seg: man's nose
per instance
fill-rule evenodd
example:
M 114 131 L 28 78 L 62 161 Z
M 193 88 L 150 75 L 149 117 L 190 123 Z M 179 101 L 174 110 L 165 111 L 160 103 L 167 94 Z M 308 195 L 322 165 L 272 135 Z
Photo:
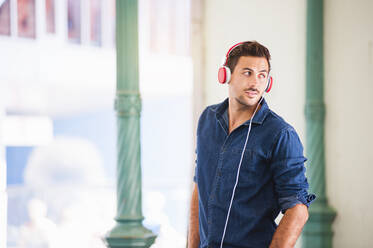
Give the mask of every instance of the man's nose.
M 253 74 L 249 81 L 250 85 L 255 85 L 256 86 L 260 81 L 258 76 L 254 74 Z

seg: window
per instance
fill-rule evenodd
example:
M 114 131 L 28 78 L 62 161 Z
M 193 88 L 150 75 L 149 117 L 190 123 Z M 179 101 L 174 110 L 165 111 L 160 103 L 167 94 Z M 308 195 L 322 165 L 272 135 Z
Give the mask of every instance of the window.
M 55 33 L 55 1 L 53 0 L 47 0 L 45 1 L 46 13 L 46 32 L 49 33 Z
M 5 0 L 0 6 L 0 34 L 3 35 L 10 35 L 10 2 L 9 0 Z
M 150 8 L 150 52 L 157 54 L 167 54 L 183 56 L 189 56 L 189 14 L 190 5 L 189 1 L 179 0 L 149 0 Z
M 100 46 L 101 44 L 101 0 L 90 0 L 90 41 L 92 44 Z
M 18 36 L 20 37 L 31 38 L 35 38 L 35 0 L 18 0 L 17 4 L 18 22 Z
M 81 4 L 80 0 L 68 0 L 68 40 L 74 43 L 81 43 Z

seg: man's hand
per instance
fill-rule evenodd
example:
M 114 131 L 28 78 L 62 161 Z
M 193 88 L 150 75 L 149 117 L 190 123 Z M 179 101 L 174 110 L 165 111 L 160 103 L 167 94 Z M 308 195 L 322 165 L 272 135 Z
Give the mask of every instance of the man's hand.
M 196 183 L 194 183 L 194 187 L 191 199 L 190 210 L 189 233 L 188 231 L 188 248 L 198 248 L 199 246 L 200 241 L 199 230 L 199 217 L 198 196 L 198 188 Z
M 293 248 L 298 238 L 301 233 L 303 227 L 308 219 L 308 211 L 307 206 L 302 204 L 298 204 L 293 207 L 288 209 L 287 209 L 274 235 L 271 243 L 269 248 Z

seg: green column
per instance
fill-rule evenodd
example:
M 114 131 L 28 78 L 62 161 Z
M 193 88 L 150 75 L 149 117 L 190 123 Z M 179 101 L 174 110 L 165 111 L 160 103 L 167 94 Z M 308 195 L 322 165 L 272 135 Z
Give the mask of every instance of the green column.
M 308 158 L 307 174 L 310 184 L 310 191 L 316 194 L 317 198 L 309 209 L 310 217 L 303 231 L 303 248 L 321 248 L 332 247 L 332 223 L 336 216 L 336 212 L 333 208 L 329 206 L 326 194 L 324 139 L 324 131 L 325 109 L 323 83 L 324 79 L 323 62 L 323 0 L 307 0 L 307 16 L 306 61 L 306 104 L 305 108 L 306 124 L 306 155 Z
M 116 226 L 106 234 L 105 240 L 108 247 L 149 247 L 153 244 L 156 237 L 151 231 L 142 226 L 142 222 L 144 218 L 142 214 L 141 189 L 141 172 L 140 149 L 140 123 L 141 101 L 139 89 L 138 54 L 138 4 L 137 0 L 116 0 L 116 22 L 117 66 L 117 88 L 115 104 L 115 109 L 117 113 L 117 129 L 118 133 L 117 142 L 117 205 Z

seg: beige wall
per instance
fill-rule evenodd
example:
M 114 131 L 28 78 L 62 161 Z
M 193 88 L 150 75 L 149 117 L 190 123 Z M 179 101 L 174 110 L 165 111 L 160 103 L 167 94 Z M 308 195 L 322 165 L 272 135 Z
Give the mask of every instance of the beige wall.
M 334 247 L 373 247 L 371 235 L 373 228 L 373 215 L 371 209 L 373 202 L 373 184 L 371 180 L 373 173 L 371 145 L 369 141 L 373 138 L 372 124 L 373 120 L 372 114 L 373 99 L 370 95 L 373 89 L 372 65 L 373 61 L 373 1 L 367 0 L 325 0 L 325 99 L 327 111 L 326 120 L 326 165 L 327 193 L 331 205 L 337 209 L 338 215 L 333 227 L 335 232 Z M 217 84 L 217 70 L 223 57 L 230 46 L 238 42 L 255 39 L 268 47 L 271 51 L 274 82 L 274 87 L 266 98 L 270 107 L 295 127 L 304 143 L 305 139 L 305 122 L 304 113 L 305 91 L 305 38 L 306 0 L 249 0 L 204 0 L 202 45 L 204 53 L 198 56 L 205 60 L 204 81 L 204 106 L 222 101 L 228 95 L 227 86 Z
M 328 193 L 330 204 L 337 208 L 338 215 L 334 225 L 335 235 L 334 241 L 335 247 L 373 247 L 373 214 L 372 210 L 373 198 L 373 182 L 372 178 L 373 172 L 372 132 L 373 120 L 372 112 L 373 102 L 372 94 L 373 88 L 373 43 L 373 18 L 372 14 L 373 8 L 373 1 L 367 0 L 326 0 L 325 5 L 325 99 L 327 111 L 326 120 L 326 161 L 327 167 Z

